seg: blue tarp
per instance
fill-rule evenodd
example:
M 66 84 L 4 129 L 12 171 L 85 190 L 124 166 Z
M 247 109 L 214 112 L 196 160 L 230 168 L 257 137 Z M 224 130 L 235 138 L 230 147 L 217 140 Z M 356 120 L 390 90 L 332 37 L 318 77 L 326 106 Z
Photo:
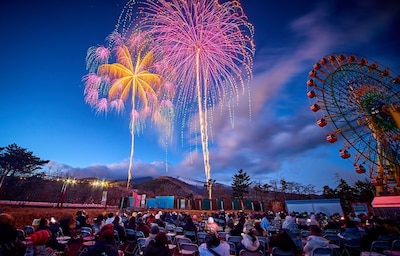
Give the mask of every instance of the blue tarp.
M 169 209 L 173 209 L 174 207 L 174 196 L 156 196 L 156 198 L 147 198 L 146 203 L 147 203 L 147 207 L 150 208 Z
M 165 209 L 173 209 L 174 207 L 174 196 L 156 196 L 156 199 L 158 204 L 158 208 Z
M 154 208 L 158 208 L 157 202 L 156 198 L 147 198 L 146 201 L 147 208 L 151 208 L 150 209 Z

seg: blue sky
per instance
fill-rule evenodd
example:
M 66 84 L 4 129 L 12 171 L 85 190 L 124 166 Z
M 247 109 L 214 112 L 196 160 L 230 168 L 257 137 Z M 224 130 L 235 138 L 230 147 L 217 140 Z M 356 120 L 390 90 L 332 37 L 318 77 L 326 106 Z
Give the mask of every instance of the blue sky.
M 397 0 L 389 1 L 267 1 L 241 0 L 244 10 L 255 29 L 256 54 L 254 60 L 254 77 L 251 83 L 252 119 L 249 118 L 247 95 L 243 96 L 236 111 L 235 128 L 231 127 L 224 113 L 214 122 L 210 152 L 211 175 L 218 183 L 231 184 L 233 175 L 240 169 L 246 171 L 253 181 L 264 183 L 274 179 L 283 179 L 307 185 L 312 184 L 319 190 L 324 185 L 336 186 L 335 172 L 350 182 L 367 177 L 354 172 L 352 160 L 343 160 L 339 156 L 340 143 L 333 145 L 326 142 L 323 130 L 317 126 L 306 95 L 306 81 L 314 63 L 328 54 L 346 52 L 365 56 L 391 68 L 392 73 L 400 73 L 399 27 L 400 21 L 400 5 Z M 85 60 L 87 48 L 104 43 L 106 36 L 113 31 L 125 1 L 109 0 L 58 1 L 50 0 L 3 0 L 0 4 L 0 26 L 2 57 L 0 64 L 1 91 L 0 96 L 0 146 L 16 143 L 43 159 L 51 160 L 48 170 L 52 172 L 68 172 L 77 177 L 117 178 L 126 179 L 129 160 L 130 146 L 129 120 L 127 115 L 117 115 L 110 113 L 106 116 L 99 116 L 84 102 L 82 77 L 87 73 Z M 205 177 L 200 144 L 197 149 L 180 142 L 180 138 L 166 150 L 159 145 L 156 131 L 150 127 L 136 138 L 133 177 L 168 175 L 188 177 L 202 181 Z M 164 162 L 168 162 L 168 172 Z

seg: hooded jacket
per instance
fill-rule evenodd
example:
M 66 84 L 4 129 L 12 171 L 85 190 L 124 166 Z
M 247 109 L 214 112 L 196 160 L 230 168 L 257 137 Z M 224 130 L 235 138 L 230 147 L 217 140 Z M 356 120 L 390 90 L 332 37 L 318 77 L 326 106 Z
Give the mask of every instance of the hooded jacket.
M 312 250 L 316 249 L 317 248 L 325 248 L 329 246 L 329 241 L 323 237 L 315 235 L 310 235 L 306 244 L 303 249 L 304 255 L 304 256 L 308 256 L 311 255 Z
M 238 254 L 241 251 L 239 250 L 245 249 L 249 251 L 255 251 L 259 250 L 263 251 L 262 245 L 260 245 L 260 243 L 257 237 L 255 236 L 256 239 L 253 242 L 253 237 L 248 234 L 245 234 L 244 236 L 243 234 L 243 238 L 241 242 L 237 244 L 237 248 L 236 249 Z

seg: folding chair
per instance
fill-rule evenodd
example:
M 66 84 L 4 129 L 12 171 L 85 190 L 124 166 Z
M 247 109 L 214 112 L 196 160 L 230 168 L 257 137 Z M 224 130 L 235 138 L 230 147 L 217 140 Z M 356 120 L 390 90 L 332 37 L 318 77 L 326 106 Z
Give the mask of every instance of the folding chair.
M 220 231 L 222 232 L 218 232 L 218 238 L 219 238 L 224 241 L 226 241 L 226 238 L 228 233 L 226 232 Z
M 303 250 L 303 243 L 302 238 L 297 237 L 295 238 L 292 237 L 292 239 L 296 246 L 297 250 L 297 251 L 302 252 Z
M 384 251 L 385 255 L 398 256 L 400 256 L 400 240 L 393 240 L 391 247 L 391 249 L 390 250 L 386 250 Z
M 175 233 L 175 230 L 176 226 L 172 224 L 167 224 L 165 228 L 166 232 L 169 233 L 167 232 L 174 233 Z
M 26 225 L 24 228 L 26 236 L 28 236 L 34 233 L 35 231 L 34 227 L 30 225 Z
M 259 241 L 262 248 L 261 253 L 262 251 L 263 255 L 267 255 L 268 249 L 267 251 L 268 244 L 265 243 L 265 240 L 258 238 L 258 242 Z
M 228 242 L 228 243 L 230 247 L 230 255 L 232 256 L 236 256 L 236 245 L 232 242 Z
M 185 230 L 184 232 L 184 236 L 190 239 L 191 239 L 192 242 L 197 244 L 197 235 L 195 231 L 191 231 Z
M 181 249 L 181 244 L 186 243 L 192 243 L 191 239 L 186 237 L 177 237 L 175 241 L 176 241 L 176 245 L 179 253 L 181 253 L 182 247 Z
M 228 236 L 227 241 L 227 242 L 231 242 L 235 244 L 236 245 L 241 242 L 243 238 L 241 237 L 243 236 Z
M 335 244 L 339 246 L 340 246 L 340 238 L 337 234 L 333 234 L 329 233 L 331 234 L 327 234 L 323 237 L 325 238 L 330 241 L 328 242 L 331 244 Z
M 145 238 L 145 236 L 143 232 L 141 231 L 136 231 L 136 235 L 135 233 L 137 239 L 140 238 Z
M 264 256 L 264 254 L 261 250 L 255 251 L 250 251 L 244 249 L 240 250 L 239 255 L 240 256 Z
M 330 256 L 334 254 L 333 249 L 329 248 L 318 248 L 314 249 L 311 253 L 311 256 Z
M 184 233 L 183 227 L 176 227 L 175 226 L 174 231 L 177 235 L 183 235 Z
M 197 244 L 200 245 L 205 242 L 205 239 L 207 235 L 207 233 L 202 231 L 203 232 L 198 232 L 197 235 Z
M 117 230 L 114 230 L 114 237 L 115 243 L 118 249 L 119 249 L 122 244 L 122 243 L 121 239 Z
M 385 241 L 384 240 L 380 241 L 373 241 L 371 245 L 369 255 L 372 256 L 377 256 L 384 255 L 383 252 L 384 251 L 389 249 L 390 248 L 389 243 L 389 241 Z
M 273 247 L 275 248 L 272 248 L 272 256 L 294 256 L 296 255 L 294 250 L 287 251 L 283 251 L 283 250 L 277 247 Z
M 127 240 L 127 244 L 125 248 L 124 253 L 130 255 L 135 255 L 137 250 L 137 244 L 136 231 L 132 229 L 126 229 Z
M 137 238 L 137 253 L 138 251 L 137 255 L 143 255 L 143 250 L 145 246 L 146 239 L 141 237 L 142 238 Z
M 192 255 L 194 256 L 199 254 L 199 249 L 197 244 L 191 243 L 181 243 L 180 246 L 181 252 L 180 250 L 180 255 Z
M 354 256 L 361 255 L 362 251 L 361 248 L 360 239 L 350 239 L 348 240 L 341 240 L 341 242 L 343 249 L 341 254 L 344 256 L 346 255 L 349 256 Z
M 22 229 L 17 229 L 17 239 L 20 241 L 25 241 L 26 235 L 25 231 Z

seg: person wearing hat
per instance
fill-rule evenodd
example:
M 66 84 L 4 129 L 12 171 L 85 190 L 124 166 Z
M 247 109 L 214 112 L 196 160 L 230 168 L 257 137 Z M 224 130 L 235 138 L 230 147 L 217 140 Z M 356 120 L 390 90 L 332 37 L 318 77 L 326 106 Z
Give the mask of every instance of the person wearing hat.
M 205 227 L 205 231 L 217 232 L 218 230 L 218 224 L 215 222 L 213 217 L 209 217 L 207 220 Z
M 260 242 L 256 234 L 256 230 L 253 228 L 249 228 L 249 226 L 246 227 L 245 232 L 242 236 L 242 238 L 241 242 L 238 243 L 236 247 L 237 255 L 239 255 L 239 252 L 243 249 L 248 250 L 246 251 L 254 252 L 260 250 L 264 252 L 264 248 L 262 244 Z
M 17 239 L 17 231 L 14 225 L 15 225 L 15 220 L 13 216 L 7 213 L 1 213 L 0 216 L 0 247 L 3 248 L 3 254 L 6 255 L 16 255 L 17 250 L 15 242 Z
M 85 255 L 86 256 L 96 256 L 100 255 L 117 256 L 122 256 L 123 252 L 119 250 L 118 250 L 117 246 L 115 242 L 114 233 L 114 228 L 113 224 L 105 224 L 101 229 L 99 238 L 95 243 L 93 246 L 89 247 L 89 249 Z
M 149 236 L 145 239 L 145 246 L 147 246 L 150 242 L 150 241 L 155 239 L 156 235 L 158 234 L 160 230 L 159 231 L 159 226 L 157 225 L 153 225 L 152 227 L 151 225 L 150 232 Z
M 312 228 L 311 226 L 310 234 L 307 238 L 307 242 L 303 248 L 304 256 L 308 256 L 311 255 L 312 251 L 317 248 L 327 248 L 329 245 L 329 240 L 323 237 L 323 232 L 319 227 L 315 226 L 313 226 Z
M 205 238 L 205 242 L 200 245 L 199 248 L 199 255 L 204 256 L 213 256 L 217 255 L 224 256 L 229 256 L 230 254 L 230 248 L 229 244 L 225 241 L 219 239 L 217 233 L 218 232 L 211 232 L 210 230 Z
M 155 223 L 160 227 L 161 227 L 165 228 L 165 224 L 161 218 L 161 216 L 159 213 L 155 215 L 154 223 Z

